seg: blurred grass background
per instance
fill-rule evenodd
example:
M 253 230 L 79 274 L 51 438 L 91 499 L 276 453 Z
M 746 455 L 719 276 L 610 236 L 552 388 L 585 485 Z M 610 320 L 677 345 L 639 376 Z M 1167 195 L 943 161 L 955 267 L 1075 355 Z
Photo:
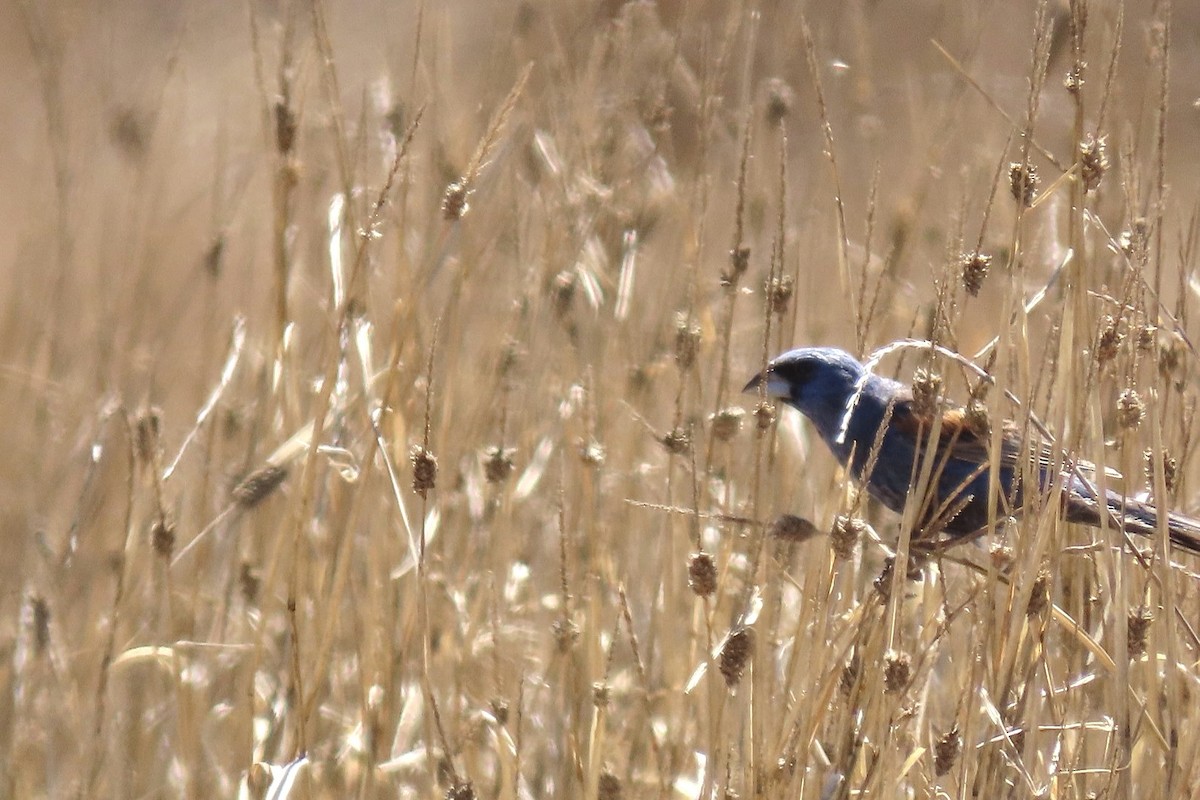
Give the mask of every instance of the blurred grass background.
M 1200 11 L 1186 3 L 746 2 L 36 3 L 1 4 L 0 227 L 0 396 L 5 412 L 0 497 L 4 592 L 0 594 L 0 790 L 5 796 L 490 797 L 1187 797 L 1197 792 L 1197 595 L 1191 558 L 1135 560 L 1112 531 L 1071 530 L 1051 506 L 916 568 L 901 591 L 891 591 L 885 556 L 912 536 L 894 516 L 861 501 L 798 415 L 737 393 L 767 355 L 802 344 L 834 344 L 862 354 L 901 337 L 931 339 L 971 357 L 996 336 L 995 356 L 979 359 L 1024 405 L 986 395 L 993 418 L 1037 410 L 1071 453 L 1124 471 L 1124 489 L 1186 511 L 1193 503 L 1193 325 L 1200 77 Z M 963 403 L 976 386 L 952 366 L 910 357 L 883 365 L 908 380 L 916 363 L 945 372 L 948 397 Z M 1033 207 L 1014 201 L 1009 168 L 1028 159 L 1040 176 Z M 1107 171 L 1085 186 L 1080 144 L 1104 136 Z M 886 544 L 825 536 L 862 516 Z M 975 297 L 961 274 L 976 253 L 992 258 Z M 1147 479 L 1144 462 L 1174 464 Z

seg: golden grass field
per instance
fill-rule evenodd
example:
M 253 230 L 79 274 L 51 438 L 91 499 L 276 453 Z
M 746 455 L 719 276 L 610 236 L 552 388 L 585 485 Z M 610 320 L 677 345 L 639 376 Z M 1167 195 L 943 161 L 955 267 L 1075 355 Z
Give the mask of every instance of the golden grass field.
M 863 356 L 899 339 L 939 344 L 989 371 L 994 387 L 914 344 L 884 358 L 879 369 L 904 380 L 939 375 L 947 398 L 993 418 L 1043 419 L 1064 453 L 1122 472 L 1106 485 L 1187 513 L 1197 503 L 1195 306 L 1200 203 L 1200 11 L 1190 3 L 855 0 L 817 3 L 617 0 L 65 2 L 15 1 L 1 5 L 0 396 L 4 411 L 0 520 L 0 796 L 108 798 L 1186 798 L 1200 795 L 1200 561 L 1149 539 L 1064 524 L 1053 502 L 934 557 L 917 557 L 911 524 L 861 496 L 798 413 L 739 392 L 768 356 L 800 344 L 836 344 Z

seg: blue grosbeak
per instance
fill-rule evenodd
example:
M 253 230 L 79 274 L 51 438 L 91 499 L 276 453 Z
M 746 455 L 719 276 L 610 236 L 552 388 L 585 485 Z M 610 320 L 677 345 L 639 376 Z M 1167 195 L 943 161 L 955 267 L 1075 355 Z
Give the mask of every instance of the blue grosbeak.
M 868 371 L 859 361 L 841 349 L 812 347 L 793 350 L 778 357 L 748 383 L 745 392 L 761 390 L 802 412 L 812 422 L 821 438 L 858 481 L 865 475 L 868 492 L 893 511 L 902 512 L 910 493 L 916 459 L 927 448 L 933 419 L 913 404 L 912 388 Z M 1025 500 L 1020 478 L 1023 448 L 1016 425 L 1005 423 L 998 459 L 989 455 L 988 436 L 970 429 L 963 408 L 944 409 L 928 491 L 922 503 L 914 536 L 932 537 L 943 533 L 952 540 L 981 532 L 988 524 L 990 471 L 994 462 L 999 464 L 997 515 L 1003 518 L 1020 512 Z M 1100 527 L 1106 515 L 1110 526 L 1141 535 L 1155 535 L 1159 511 L 1153 506 L 1109 491 L 1101 504 L 1098 491 L 1077 473 L 1063 474 L 1062 508 L 1064 520 Z M 1168 528 L 1173 544 L 1200 554 L 1200 521 L 1168 512 Z M 1044 452 L 1035 466 L 1043 491 L 1050 491 L 1054 473 Z

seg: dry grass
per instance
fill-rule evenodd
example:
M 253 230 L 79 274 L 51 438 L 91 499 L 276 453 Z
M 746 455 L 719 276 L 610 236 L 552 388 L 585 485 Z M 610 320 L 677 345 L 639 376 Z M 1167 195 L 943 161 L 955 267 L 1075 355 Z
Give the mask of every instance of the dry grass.
M 880 366 L 971 406 L 976 419 L 1043 419 L 1067 453 L 1123 472 L 1103 484 L 1194 510 L 1195 296 L 1200 13 L 1166 4 L 867 2 L 813 4 L 692 2 L 271 3 L 74 5 L 21 0 L 4 10 L 3 264 L 4 564 L 0 612 L 0 796 L 485 798 L 1189 797 L 1200 791 L 1197 560 L 1146 540 L 1135 558 L 1117 533 L 1067 526 L 1052 503 L 932 561 L 914 558 L 912 524 L 862 499 L 797 414 L 737 393 L 766 357 L 796 344 L 834 343 L 863 354 L 902 338 L 930 341 L 976 361 L 996 384 L 911 347 Z

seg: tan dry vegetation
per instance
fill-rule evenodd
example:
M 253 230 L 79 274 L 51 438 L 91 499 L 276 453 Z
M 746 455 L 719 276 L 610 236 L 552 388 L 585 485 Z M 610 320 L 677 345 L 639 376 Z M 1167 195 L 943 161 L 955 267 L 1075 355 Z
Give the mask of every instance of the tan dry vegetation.
M 986 394 L 951 361 L 909 350 L 882 363 L 907 381 L 918 366 L 944 375 L 950 398 L 978 396 L 993 419 L 1036 411 L 1071 453 L 1124 472 L 1123 488 L 1182 510 L 1196 509 L 1194 334 L 1200 16 L 1190 4 L 875 2 L 311 2 L 50 4 L 21 0 L 3 7 L 3 326 L 0 330 L 4 586 L 0 599 L 0 793 L 5 796 L 186 797 L 1187 797 L 1200 790 L 1196 560 L 1145 540 L 1141 561 L 1114 534 L 1060 523 L 1053 504 L 930 561 L 909 558 L 913 530 L 856 493 L 800 416 L 737 393 L 768 355 L 798 344 L 838 344 L 861 354 L 910 336 L 974 357 L 999 383 Z M 1014 202 L 1009 165 L 1029 162 L 1040 179 L 1029 208 Z M 1106 142 L 1107 170 L 1078 154 L 1088 138 Z M 914 580 L 890 579 L 892 551 Z M 1082 86 L 1063 79 L 1083 61 Z

